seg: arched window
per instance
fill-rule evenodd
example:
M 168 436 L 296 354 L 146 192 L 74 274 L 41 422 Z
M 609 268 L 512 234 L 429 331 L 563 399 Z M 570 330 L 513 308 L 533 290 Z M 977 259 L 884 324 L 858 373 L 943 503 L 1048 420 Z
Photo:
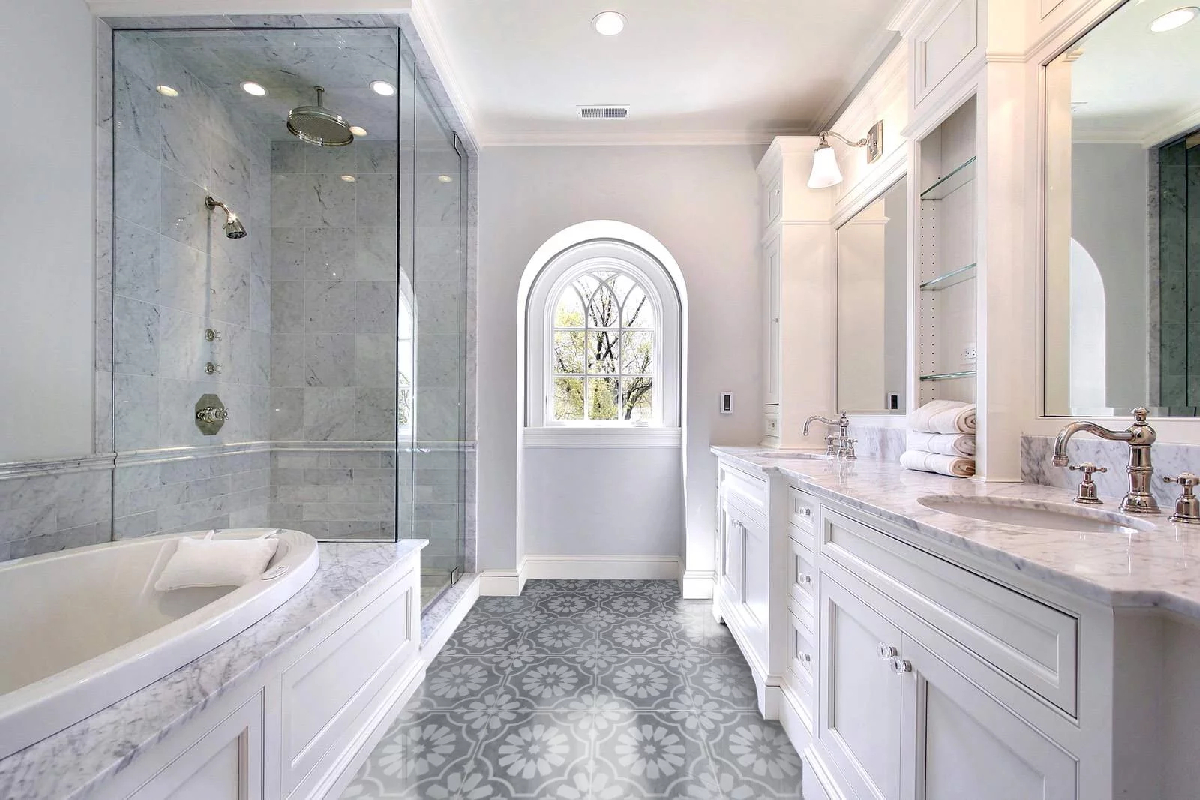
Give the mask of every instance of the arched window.
M 550 423 L 585 423 L 620 422 L 651 425 L 662 419 L 654 389 L 658 375 L 657 295 L 638 274 L 616 261 L 587 262 L 566 275 L 554 296 L 549 322 L 548 371 L 552 401 L 547 409 Z
M 532 427 L 576 426 L 613 427 L 677 427 L 680 421 L 680 300 L 670 276 L 656 260 L 641 248 L 624 241 L 594 240 L 571 247 L 552 258 L 538 276 L 529 295 L 526 364 L 528 410 L 526 424 Z

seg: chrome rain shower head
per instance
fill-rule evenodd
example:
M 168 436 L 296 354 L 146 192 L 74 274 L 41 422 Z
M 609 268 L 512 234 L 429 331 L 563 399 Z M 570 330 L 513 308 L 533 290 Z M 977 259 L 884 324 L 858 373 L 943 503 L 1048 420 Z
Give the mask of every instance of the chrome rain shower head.
M 225 203 L 217 200 L 211 196 L 207 196 L 205 200 L 205 205 L 210 211 L 219 208 L 226 214 L 226 221 L 223 226 L 225 234 L 228 238 L 233 240 L 245 238 L 248 234 L 243 224 L 237 216 L 228 207 Z
M 341 116 L 325 108 L 322 101 L 325 90 L 320 86 L 315 86 L 316 98 L 316 106 L 298 106 L 289 112 L 287 123 L 288 131 L 306 143 L 324 147 L 337 147 L 351 145 L 355 138 L 350 129 L 350 123 Z

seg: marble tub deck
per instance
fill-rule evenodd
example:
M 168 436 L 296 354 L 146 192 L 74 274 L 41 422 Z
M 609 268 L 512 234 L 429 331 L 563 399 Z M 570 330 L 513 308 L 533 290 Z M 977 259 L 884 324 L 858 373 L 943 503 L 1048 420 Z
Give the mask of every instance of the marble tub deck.
M 27 800 L 79 800 L 94 796 L 106 781 L 127 767 L 134 759 L 210 705 L 217 698 L 241 684 L 273 656 L 335 611 L 338 607 L 378 583 L 395 577 L 407 557 L 427 544 L 426 540 L 405 540 L 398 543 L 320 543 L 320 564 L 315 575 L 303 588 L 271 614 L 194 661 L 90 717 L 0 761 L 0 797 Z
M 1115 607 L 1159 607 L 1200 620 L 1200 526 L 1181 525 L 1169 522 L 1170 506 L 1160 515 L 1138 515 L 1139 520 L 1153 524 L 1154 529 L 1127 534 L 1106 532 L 1094 533 L 1043 529 L 971 519 L 929 509 L 917 502 L 922 496 L 935 495 L 1020 499 L 1044 504 L 1048 508 L 1072 507 L 1073 491 L 1027 483 L 983 483 L 906 470 L 897 464 L 865 460 L 843 462 L 759 458 L 762 448 L 714 447 L 711 451 L 751 472 L 784 474 L 815 495 L 876 516 L 899 527 L 1086 598 Z M 1106 498 L 1101 510 L 1116 512 L 1120 496 Z

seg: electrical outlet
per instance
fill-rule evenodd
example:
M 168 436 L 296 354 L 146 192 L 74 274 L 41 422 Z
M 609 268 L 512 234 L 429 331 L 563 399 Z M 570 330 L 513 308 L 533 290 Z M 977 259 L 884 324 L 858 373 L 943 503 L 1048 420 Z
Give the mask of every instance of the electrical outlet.
M 970 344 L 964 348 L 962 355 L 964 360 L 969 363 L 973 363 L 977 361 L 977 346 L 974 344 Z

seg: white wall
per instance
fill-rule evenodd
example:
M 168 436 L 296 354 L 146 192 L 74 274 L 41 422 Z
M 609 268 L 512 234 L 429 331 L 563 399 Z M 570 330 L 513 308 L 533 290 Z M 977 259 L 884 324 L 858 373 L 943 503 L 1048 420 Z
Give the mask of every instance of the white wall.
M 686 528 L 688 538 L 710 563 L 715 521 L 715 461 L 708 451 L 710 444 L 752 444 L 759 440 L 761 423 L 760 290 L 757 265 L 757 182 L 755 167 L 766 146 L 631 147 L 545 147 L 485 148 L 480 154 L 478 311 L 479 461 L 479 568 L 513 570 L 528 547 L 517 539 L 517 292 L 521 274 L 536 249 L 552 235 L 572 224 L 598 218 L 631 223 L 656 237 L 671 252 L 683 271 L 690 303 Z M 718 414 L 718 393 L 734 391 L 736 414 L 725 417 Z M 537 547 L 552 545 L 539 539 Z
M 93 21 L 83 0 L 0 0 L 0 15 L 5 21 L 0 40 L 0 99 L 5 111 L 0 120 L 0 168 L 5 198 L 0 207 L 0 271 L 3 275 L 0 309 L 0 461 L 87 454 L 92 451 L 94 98 Z
M 1103 278 L 1106 300 L 1107 407 L 1128 408 L 1147 404 L 1149 397 L 1145 364 L 1148 341 L 1147 272 L 1148 159 L 1146 150 L 1138 144 L 1108 144 L 1076 142 L 1073 146 L 1072 169 L 1072 237 L 1082 245 L 1095 261 Z

